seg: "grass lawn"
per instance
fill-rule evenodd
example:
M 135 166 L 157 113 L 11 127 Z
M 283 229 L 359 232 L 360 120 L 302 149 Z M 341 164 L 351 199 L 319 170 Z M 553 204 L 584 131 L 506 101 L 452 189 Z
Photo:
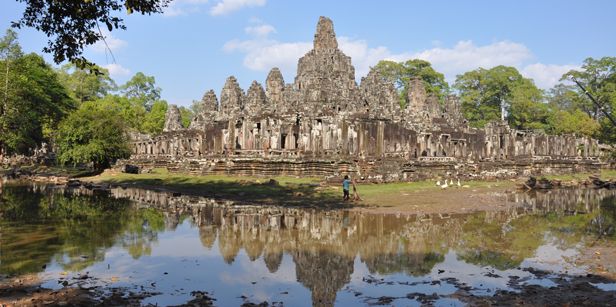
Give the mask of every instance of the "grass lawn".
M 41 176 L 73 177 L 78 177 L 91 176 L 99 172 L 97 172 L 91 169 L 87 168 L 68 167 L 62 166 L 54 166 L 36 165 L 31 166 L 21 166 L 17 169 L 27 172 Z M 11 168 L 0 168 L 0 174 L 5 174 L 13 171 Z
M 340 205 L 340 199 L 335 196 L 335 191 L 328 187 L 319 186 L 321 179 L 312 177 L 302 178 L 279 176 L 265 178 L 261 177 L 217 175 L 196 175 L 176 173 L 171 173 L 164 169 L 154 169 L 150 173 L 142 174 L 131 174 L 106 172 L 98 176 L 84 179 L 102 183 L 112 183 L 143 188 L 151 188 L 179 192 L 184 194 L 211 197 L 221 199 L 239 200 L 260 203 L 278 203 L 292 205 L 310 205 L 317 204 L 327 206 Z M 269 184 L 270 179 L 276 180 L 278 184 Z
M 381 184 L 357 183 L 357 189 L 362 202 L 342 202 L 341 178 L 339 183 L 323 184 L 323 178 L 311 177 L 297 177 L 285 176 L 263 177 L 219 175 L 196 175 L 181 173 L 172 173 L 163 167 L 144 174 L 130 174 L 108 171 L 93 177 L 83 177 L 84 180 L 101 183 L 120 184 L 124 186 L 163 191 L 170 191 L 190 195 L 209 197 L 224 200 L 242 201 L 255 203 L 328 207 L 340 207 L 355 205 L 365 205 L 390 206 L 419 197 L 432 200 L 446 198 L 450 195 L 463 195 L 476 192 L 487 192 L 494 188 L 513 188 L 516 183 L 525 179 L 493 181 L 461 181 L 463 188 L 457 189 L 457 181 L 454 186 L 444 190 L 433 181 L 403 182 Z M 88 175 L 89 170 L 61 167 L 39 167 L 21 168 L 34 173 L 52 176 L 61 176 L 80 177 Z M 587 179 L 592 173 L 580 173 L 574 174 L 545 176 L 546 178 L 566 181 Z M 602 170 L 600 175 L 603 180 L 616 179 L 616 170 Z M 276 184 L 269 184 L 270 179 L 276 180 Z
M 395 197 L 401 197 L 401 195 L 411 195 L 415 193 L 430 193 L 438 197 L 438 193 L 457 188 L 455 181 L 453 187 L 448 187 L 446 190 L 436 185 L 436 181 L 421 181 L 417 182 L 402 182 L 382 184 L 362 184 L 357 186 L 358 191 L 365 204 L 380 204 L 383 200 L 387 199 L 389 204 L 395 204 Z M 510 180 L 503 180 L 501 181 L 475 181 L 461 182 L 462 189 L 474 190 L 481 189 L 487 189 L 497 187 L 503 188 L 510 187 L 514 187 L 515 182 Z
M 116 173 L 112 173 L 106 172 L 98 176 L 90 178 L 99 181 L 104 181 L 117 182 L 137 180 L 145 180 L 154 179 L 172 183 L 177 182 L 198 184 L 203 183 L 207 183 L 215 181 L 232 182 L 244 181 L 249 182 L 254 182 L 258 183 L 267 182 L 271 178 L 245 176 L 215 175 L 196 175 L 181 173 L 172 173 L 164 168 L 155 168 L 149 173 L 138 174 Z M 306 184 L 319 183 L 322 179 L 313 177 L 300 178 L 292 177 L 279 176 L 277 177 L 270 177 L 276 180 L 281 184 Z
M 85 178 L 96 182 L 120 184 L 137 187 L 160 189 L 180 192 L 185 194 L 227 199 L 259 202 L 309 205 L 314 204 L 327 206 L 332 205 L 343 205 L 341 185 L 321 185 L 322 178 L 309 177 L 301 178 L 280 176 L 267 178 L 261 177 L 217 175 L 196 175 L 176 173 L 171 173 L 164 169 L 154 169 L 151 173 L 141 174 L 111 173 L 107 172 L 95 177 Z M 417 182 L 404 182 L 380 184 L 358 184 L 357 189 L 363 201 L 355 204 L 379 204 L 381 199 L 388 199 L 390 203 L 395 202 L 395 198 L 401 195 L 418 192 L 439 193 L 444 190 L 433 181 L 421 181 Z M 476 181 L 462 182 L 463 187 L 472 189 L 513 186 L 514 182 L 509 180 L 503 181 Z M 279 183 L 274 185 L 267 184 L 270 178 L 275 180 Z
M 568 181 L 575 180 L 580 181 L 588 179 L 589 176 L 594 175 L 599 175 L 602 180 L 616 180 L 616 170 L 609 170 L 603 169 L 598 173 L 579 173 L 559 175 L 555 175 L 539 176 L 538 178 L 544 177 L 551 180 L 559 180 Z

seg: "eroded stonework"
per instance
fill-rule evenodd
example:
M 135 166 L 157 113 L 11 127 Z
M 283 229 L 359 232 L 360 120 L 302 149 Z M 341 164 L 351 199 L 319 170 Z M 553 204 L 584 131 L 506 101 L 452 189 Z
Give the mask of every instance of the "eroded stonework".
M 600 146 L 595 139 L 570 135 L 550 135 L 537 131 L 521 131 L 510 128 L 505 122 L 493 122 L 480 129 L 469 127 L 462 114 L 458 97 L 448 95 L 441 104 L 438 97 L 427 92 L 422 79 L 414 78 L 409 81 L 408 106 L 401 109 L 395 86 L 373 69 L 357 85 L 352 60 L 339 49 L 332 21 L 322 16 L 317 25 L 313 49 L 299 59 L 296 76 L 292 84 L 286 84 L 279 68 L 273 68 L 266 77 L 265 88 L 255 80 L 245 94 L 233 75 L 227 79 L 221 92 L 219 104 L 213 89 L 205 93 L 201 113 L 196 115 L 188 129 L 181 128 L 177 107 L 170 106 L 163 134 L 157 136 L 134 138 L 131 162 L 144 167 L 160 167 L 196 173 L 224 173 L 262 175 L 303 175 L 336 176 L 345 173 L 354 173 L 364 179 L 377 181 L 408 180 L 439 176 L 472 176 L 493 177 L 592 170 L 599 167 Z
M 177 106 L 175 105 L 169 105 L 168 108 L 164 125 L 163 132 L 167 132 L 174 131 L 182 129 L 181 116 L 180 112 Z

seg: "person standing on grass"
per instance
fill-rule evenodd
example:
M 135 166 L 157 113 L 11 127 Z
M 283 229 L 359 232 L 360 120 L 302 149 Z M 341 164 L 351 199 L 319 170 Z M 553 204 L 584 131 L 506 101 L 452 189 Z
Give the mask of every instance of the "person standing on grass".
M 343 200 L 345 201 L 349 200 L 350 195 L 349 192 L 351 181 L 348 175 L 345 175 L 342 185 L 343 187 Z

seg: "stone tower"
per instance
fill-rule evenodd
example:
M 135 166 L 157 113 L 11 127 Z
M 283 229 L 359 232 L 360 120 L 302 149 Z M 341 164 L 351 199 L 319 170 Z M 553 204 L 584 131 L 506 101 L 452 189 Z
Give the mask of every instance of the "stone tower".
M 438 97 L 435 94 L 426 92 L 424 81 L 418 77 L 414 77 L 409 80 L 407 99 L 408 99 L 408 104 L 405 110 L 405 115 L 410 122 L 417 124 L 423 124 L 428 125 L 432 123 L 432 119 L 436 118 L 440 118 L 442 114 L 441 107 Z
M 247 92 L 244 108 L 245 113 L 253 115 L 260 114 L 266 107 L 266 95 L 264 90 L 261 84 L 257 81 L 253 81 L 250 87 Z
M 446 114 L 448 121 L 451 126 L 459 126 L 464 124 L 465 120 L 462 111 L 459 99 L 456 95 L 448 95 L 445 100 L 444 109 L 444 114 Z
M 284 113 L 287 111 L 284 102 L 284 89 L 285 85 L 283 77 L 280 71 L 277 67 L 273 67 L 269 73 L 266 80 L 266 96 L 268 100 L 268 104 L 271 111 L 276 112 Z
M 362 78 L 359 90 L 362 104 L 357 111 L 367 114 L 371 118 L 390 119 L 399 113 L 398 111 L 400 108 L 398 94 L 392 82 L 388 82 L 376 69 L 371 69 L 367 76 Z
M 337 39 L 334 31 L 333 24 L 332 20 L 326 17 L 322 16 L 319 19 L 316 32 L 314 36 L 314 50 L 318 52 L 332 52 L 338 49 Z
M 183 127 L 181 121 L 181 117 L 180 112 L 177 106 L 173 104 L 172 104 L 167 107 L 169 108 L 168 109 L 166 114 L 165 123 L 163 129 L 164 132 L 174 131 L 181 130 Z
M 414 77 L 409 80 L 407 97 L 408 99 L 406 109 L 409 114 L 418 114 L 426 109 L 426 103 L 427 95 L 424 84 L 422 79 L 418 77 Z
M 355 99 L 357 87 L 355 80 L 355 70 L 351 63 L 351 58 L 339 50 L 332 22 L 329 18 L 320 17 L 314 38 L 313 49 L 303 56 L 299 61 L 294 87 L 300 92 L 300 99 L 303 103 L 302 107 L 304 112 L 310 116 L 331 115 L 346 111 Z
M 203 107 L 202 111 L 205 112 L 214 112 L 218 111 L 218 100 L 214 91 L 215 90 L 210 90 L 206 92 L 202 98 Z
M 201 101 L 201 111 L 197 114 L 195 116 L 191 122 L 189 129 L 202 129 L 208 124 L 212 123 L 215 119 L 218 109 L 218 101 L 215 92 L 212 90 L 208 90 L 204 95 Z
M 220 108 L 219 108 L 221 117 L 226 118 L 234 117 L 240 113 L 243 108 L 244 100 L 244 94 L 237 81 L 233 75 L 227 78 L 221 93 L 220 104 Z

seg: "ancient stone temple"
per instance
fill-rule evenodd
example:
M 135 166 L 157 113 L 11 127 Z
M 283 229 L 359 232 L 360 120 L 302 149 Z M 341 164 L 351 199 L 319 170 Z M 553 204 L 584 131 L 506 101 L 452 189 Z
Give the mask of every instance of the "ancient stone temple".
M 536 131 L 521 131 L 510 128 L 505 122 L 494 122 L 481 129 L 469 127 L 461 112 L 458 98 L 450 95 L 441 102 L 435 95 L 427 93 L 422 79 L 410 79 L 407 106 L 401 109 L 396 88 L 376 71 L 372 70 L 357 84 L 352 60 L 339 49 L 332 21 L 322 16 L 318 22 L 312 50 L 299 59 L 294 83 L 286 83 L 279 69 L 272 68 L 263 84 L 256 81 L 244 92 L 233 75 L 227 79 L 218 99 L 214 90 L 208 90 L 203 97 L 201 114 L 197 114 L 188 128 L 182 128 L 177 107 L 170 105 L 163 133 L 155 136 L 142 136 L 133 138 L 133 154 L 129 161 L 118 162 L 136 164 L 143 168 L 166 167 L 172 171 L 185 171 L 202 174 L 216 173 L 262 175 L 335 176 L 350 172 L 363 180 L 378 181 L 411 180 L 435 176 L 502 177 L 543 173 L 555 173 L 597 169 L 600 165 L 600 146 L 596 140 L 572 135 L 550 135 Z

